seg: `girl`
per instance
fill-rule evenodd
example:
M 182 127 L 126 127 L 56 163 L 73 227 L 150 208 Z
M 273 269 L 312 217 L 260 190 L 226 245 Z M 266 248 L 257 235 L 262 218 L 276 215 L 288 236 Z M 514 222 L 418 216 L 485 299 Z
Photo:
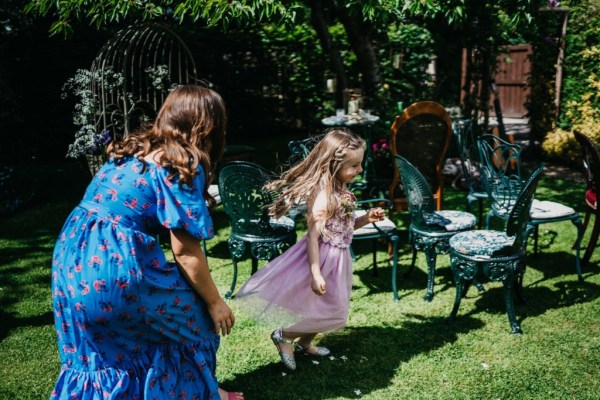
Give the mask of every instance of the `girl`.
M 206 206 L 211 167 L 221 156 L 224 144 L 226 116 L 223 100 L 215 91 L 196 85 L 185 85 L 174 90 L 166 99 L 150 129 L 132 134 L 108 147 L 109 161 L 103 166 L 89 185 L 81 202 L 68 217 L 54 249 L 52 275 L 52 301 L 62 368 L 50 399 L 160 399 L 175 398 L 204 399 L 243 399 L 242 393 L 226 392 L 219 387 L 215 374 L 219 334 L 226 335 L 230 333 L 235 321 L 234 315 L 219 294 L 210 274 L 199 240 L 213 237 L 212 221 Z M 168 263 L 154 236 L 161 231 L 169 233 L 175 263 Z
M 318 332 L 330 332 L 342 328 L 347 321 L 352 280 L 352 266 L 349 248 L 354 230 L 368 223 L 382 220 L 384 216 L 381 208 L 372 209 L 360 218 L 354 218 L 355 197 L 346 187 L 362 170 L 362 164 L 365 148 L 365 140 L 348 131 L 336 129 L 328 132 L 304 160 L 269 185 L 269 189 L 281 191 L 281 195 L 268 211 L 276 218 L 283 216 L 293 204 L 307 204 L 308 234 L 297 243 L 252 276 L 242 287 L 236 296 L 257 319 L 288 327 L 275 330 L 271 337 L 285 366 L 295 371 L 294 345 L 306 354 L 324 356 L 331 352 L 326 348 L 311 345 Z

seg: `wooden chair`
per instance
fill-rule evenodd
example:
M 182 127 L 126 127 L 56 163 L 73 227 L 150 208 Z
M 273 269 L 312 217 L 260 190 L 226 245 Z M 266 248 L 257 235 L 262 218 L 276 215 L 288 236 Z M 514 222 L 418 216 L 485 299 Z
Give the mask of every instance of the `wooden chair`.
M 600 233 L 600 212 L 597 206 L 597 190 L 600 185 L 600 151 L 597 145 L 590 140 L 591 139 L 578 131 L 574 131 L 575 138 L 581 146 L 583 154 L 583 162 L 585 171 L 587 186 L 585 196 L 585 202 L 587 207 L 582 229 L 585 233 L 592 213 L 595 217 L 592 232 L 582 260 L 582 267 L 587 265 L 596 247 Z M 573 246 L 576 247 L 577 243 Z
M 435 209 L 439 211 L 442 207 L 443 181 L 441 172 L 452 137 L 452 123 L 449 114 L 441 104 L 431 101 L 419 101 L 406 108 L 401 114 L 396 117 L 391 129 L 390 148 L 393 156 L 399 155 L 405 158 L 419 170 L 426 179 L 432 190 L 435 202 Z M 406 197 L 400 186 L 401 180 L 397 165 L 394 164 L 394 175 L 389 190 L 390 199 L 394 204 L 394 211 L 400 211 L 407 209 Z

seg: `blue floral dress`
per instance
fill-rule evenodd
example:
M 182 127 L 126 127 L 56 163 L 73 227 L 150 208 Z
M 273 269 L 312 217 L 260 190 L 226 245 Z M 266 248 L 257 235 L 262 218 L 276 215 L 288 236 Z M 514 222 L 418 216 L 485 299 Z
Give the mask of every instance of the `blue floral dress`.
M 117 163 L 110 161 L 102 167 L 88 187 L 82 201 L 70 214 L 60 234 L 53 254 L 52 277 L 52 302 L 62 368 L 50 399 L 218 399 L 218 384 L 215 376 L 216 360 L 219 338 L 204 302 L 184 279 L 176 265 L 168 262 L 155 237 L 160 230 L 183 229 L 198 239 L 213 237 L 212 222 L 202 195 L 206 177 L 200 167 L 192 188 L 179 185 L 177 179 L 167 180 L 168 172 L 160 166 L 130 158 Z

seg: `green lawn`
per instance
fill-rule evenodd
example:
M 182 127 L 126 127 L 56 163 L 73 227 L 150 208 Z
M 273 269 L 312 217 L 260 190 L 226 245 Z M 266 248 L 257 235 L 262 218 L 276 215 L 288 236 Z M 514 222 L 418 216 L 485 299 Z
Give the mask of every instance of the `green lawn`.
M 577 283 L 574 253 L 571 249 L 576 230 L 570 222 L 542 226 L 540 230 L 540 255 L 528 259 L 523 289 L 529 304 L 514 303 L 524 334 L 519 336 L 511 335 L 503 304 L 501 284 L 485 282 L 486 292 L 480 295 L 473 287 L 463 301 L 455 325 L 448 327 L 444 322 L 452 307 L 454 291 L 448 256 L 439 256 L 434 301 L 425 303 L 426 268 L 424 256 L 419 254 L 417 269 L 408 277 L 399 276 L 399 301 L 394 303 L 391 291 L 391 269 L 386 260 L 385 245 L 379 247 L 379 277 L 373 277 L 369 243 L 360 242 L 354 247 L 357 254 L 349 323 L 345 329 L 318 339 L 333 351 L 333 358 L 299 357 L 297 372 L 286 372 L 269 337 L 270 329 L 253 323 L 240 313 L 232 335 L 223 339 L 218 355 L 218 376 L 225 388 L 244 391 L 248 399 L 598 399 L 600 390 L 600 252 L 596 252 L 584 273 L 585 283 Z M 48 397 L 60 368 L 52 320 L 50 289 L 50 258 L 55 239 L 67 215 L 81 196 L 89 175 L 75 164 L 66 163 L 56 172 L 56 165 L 41 169 L 41 196 L 30 208 L 0 221 L 0 399 L 43 399 Z M 213 215 L 218 237 L 207 242 L 209 261 L 215 279 L 222 293 L 228 289 L 232 273 L 226 242 L 229 230 L 222 209 L 218 208 Z M 583 213 L 580 203 L 583 184 L 569 180 L 545 177 L 540 184 L 537 197 L 569 203 Z M 463 208 L 464 194 L 447 187 L 445 195 L 447 208 Z M 401 275 L 410 263 L 410 251 L 404 231 L 401 238 L 399 266 Z M 249 276 L 250 262 L 245 261 L 240 272 L 240 284 Z M 399 226 L 404 230 L 405 216 L 400 216 Z

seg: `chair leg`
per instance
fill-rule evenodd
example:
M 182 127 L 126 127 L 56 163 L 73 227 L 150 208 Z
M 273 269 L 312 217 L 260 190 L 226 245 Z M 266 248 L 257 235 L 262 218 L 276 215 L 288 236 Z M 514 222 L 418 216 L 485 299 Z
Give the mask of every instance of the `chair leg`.
M 486 228 L 484 229 L 488 230 L 490 229 L 490 225 L 491 219 L 493 215 L 493 214 L 491 211 L 487 213 L 486 220 Z
M 579 283 L 583 282 L 582 272 L 581 271 L 580 252 L 581 242 L 583 234 L 583 229 L 581 221 L 578 216 L 577 218 L 572 220 L 572 223 L 576 226 L 577 230 L 577 237 L 575 245 L 576 245 L 576 269 L 578 276 Z
M 445 320 L 448 324 L 452 324 L 454 322 L 458 312 L 463 295 L 463 288 L 464 282 L 462 278 L 458 273 L 454 272 L 454 278 L 456 291 L 454 305 L 449 317 Z M 454 271 L 454 266 L 453 269 Z
M 251 266 L 252 266 L 251 270 L 251 274 L 254 274 L 258 269 L 258 259 L 253 256 L 252 259 Z
M 399 239 L 397 235 L 390 236 L 390 243 L 393 249 L 392 260 L 392 286 L 394 301 L 398 301 L 399 299 L 397 291 L 397 283 L 396 279 L 397 269 L 397 260 L 398 256 L 397 251 Z
M 435 273 L 436 261 L 437 255 L 435 250 L 435 246 L 430 246 L 425 249 L 425 253 L 427 261 L 428 271 L 427 289 L 426 291 L 425 300 L 428 302 L 432 301 L 434 294 L 433 289 L 434 285 Z
M 582 237 L 585 233 L 590 219 L 590 214 L 591 214 L 589 210 L 587 210 L 585 215 L 584 218 L 582 230 Z M 572 246 L 572 250 L 574 250 L 576 249 L 577 239 L 576 241 Z
M 539 226 L 537 223 L 534 227 L 534 256 L 537 256 L 538 254 L 538 242 L 539 230 Z
M 377 239 L 373 239 L 372 242 L 373 262 L 373 276 L 377 277 L 378 276 L 377 263 L 377 256 L 376 258 L 377 250 Z
M 513 286 L 515 283 L 515 277 L 512 273 L 503 281 L 504 293 L 504 300 L 507 314 L 512 334 L 522 335 L 522 331 L 520 325 L 517 320 L 515 314 L 513 299 Z
M 585 267 L 587 265 L 596 246 L 600 233 L 600 214 L 596 212 L 595 219 L 593 229 L 590 237 L 582 263 Z
M 412 252 L 412 257 L 411 264 L 408 270 L 404 273 L 404 277 L 408 277 L 411 274 L 415 267 L 416 263 L 417 254 L 417 250 L 413 245 Z
M 224 295 L 225 299 L 230 299 L 234 291 L 236 285 L 237 279 L 238 269 L 237 264 L 237 260 L 233 258 L 233 276 L 229 291 Z

